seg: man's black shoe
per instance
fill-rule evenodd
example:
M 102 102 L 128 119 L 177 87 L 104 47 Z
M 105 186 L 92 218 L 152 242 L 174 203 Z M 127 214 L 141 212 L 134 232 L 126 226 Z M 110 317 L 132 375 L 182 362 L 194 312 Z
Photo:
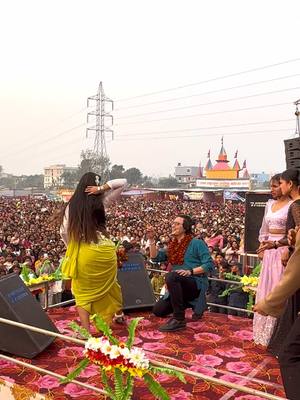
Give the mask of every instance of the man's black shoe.
M 158 328 L 159 331 L 164 332 L 171 332 L 181 330 L 186 328 L 186 321 L 184 320 L 177 320 L 174 318 L 172 318 L 165 324 Z
M 203 315 L 203 314 L 204 313 L 200 314 L 193 313 L 192 316 L 192 321 L 197 321 L 201 319 Z

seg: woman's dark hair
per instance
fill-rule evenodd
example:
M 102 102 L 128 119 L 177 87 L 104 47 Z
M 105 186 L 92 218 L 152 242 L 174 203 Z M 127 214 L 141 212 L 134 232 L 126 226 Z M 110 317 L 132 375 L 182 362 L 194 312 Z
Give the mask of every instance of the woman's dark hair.
M 97 243 L 98 241 L 97 231 L 102 232 L 106 237 L 107 235 L 105 224 L 106 222 L 105 211 L 103 201 L 103 195 L 89 195 L 85 192 L 86 186 L 96 186 L 100 180 L 100 176 L 92 172 L 88 172 L 82 176 L 73 195 L 68 203 L 69 207 L 69 213 L 68 234 L 70 238 L 76 241 L 83 241 L 89 243 L 93 242 Z
M 275 174 L 275 175 L 271 177 L 270 182 L 275 182 L 280 183 L 280 179 L 282 175 L 283 174 Z
M 287 182 L 291 182 L 290 181 L 294 184 L 293 185 L 298 187 L 300 185 L 299 178 L 300 178 L 299 174 L 299 170 L 295 169 L 288 169 L 283 172 L 282 173 L 280 177 L 283 180 Z

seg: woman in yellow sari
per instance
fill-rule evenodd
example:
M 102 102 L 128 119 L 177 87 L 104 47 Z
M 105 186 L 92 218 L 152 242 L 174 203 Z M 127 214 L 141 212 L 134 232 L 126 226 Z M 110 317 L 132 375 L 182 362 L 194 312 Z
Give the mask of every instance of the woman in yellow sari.
M 73 195 L 66 208 L 61 227 L 61 236 L 67 246 L 66 256 L 62 265 L 62 272 L 65 278 L 72 279 L 72 292 L 75 298 L 77 310 L 83 327 L 89 331 L 89 316 L 96 313 L 102 316 L 107 322 L 111 322 L 113 316 L 122 309 L 122 300 L 121 289 L 117 281 L 117 258 L 115 245 L 109 238 L 105 226 L 105 205 L 118 196 L 126 185 L 126 179 L 119 179 L 108 181 L 105 185 L 99 186 L 100 177 L 94 173 L 89 172 L 82 177 Z

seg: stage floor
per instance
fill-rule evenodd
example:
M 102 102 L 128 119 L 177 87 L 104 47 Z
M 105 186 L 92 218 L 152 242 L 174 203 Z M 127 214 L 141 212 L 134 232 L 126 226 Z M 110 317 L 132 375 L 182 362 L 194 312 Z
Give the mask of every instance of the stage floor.
M 156 328 L 165 321 L 144 312 L 137 315 L 145 317 L 138 327 L 135 344 L 147 350 L 169 358 L 157 360 L 172 364 L 263 391 L 279 396 L 285 397 L 281 382 L 279 367 L 276 359 L 270 356 L 260 346 L 256 346 L 252 340 L 252 320 L 244 318 L 211 313 L 207 312 L 199 322 L 193 322 L 189 319 L 186 330 L 173 333 L 160 333 Z M 41 394 L 47 400 L 53 399 L 57 400 L 78 398 L 84 400 L 96 400 L 104 397 L 74 384 L 60 385 L 55 378 L 39 374 L 35 371 L 0 360 L 0 385 L 2 380 L 21 386 L 23 393 L 21 399 L 28 399 L 36 393 Z M 159 380 L 169 393 L 172 400 L 214 400 L 219 399 L 258 400 L 262 397 L 247 395 L 225 387 L 191 377 L 187 377 L 187 383 L 183 384 L 174 378 L 162 376 Z M 46 350 L 33 360 L 23 360 L 65 376 L 82 357 L 82 347 L 57 339 Z M 77 319 L 75 307 L 50 310 L 49 315 L 61 332 L 69 336 L 72 332 L 68 326 L 69 322 Z M 101 387 L 99 376 L 95 366 L 89 366 L 78 379 L 95 386 Z M 139 400 L 152 400 L 154 396 L 147 392 L 141 381 L 137 381 L 134 399 Z M 122 337 L 126 336 L 126 327 L 115 325 L 114 332 L 117 336 Z M 255 383 L 243 378 L 245 376 L 256 379 Z M 270 386 L 260 381 L 269 382 Z M 138 313 L 127 316 L 131 318 Z

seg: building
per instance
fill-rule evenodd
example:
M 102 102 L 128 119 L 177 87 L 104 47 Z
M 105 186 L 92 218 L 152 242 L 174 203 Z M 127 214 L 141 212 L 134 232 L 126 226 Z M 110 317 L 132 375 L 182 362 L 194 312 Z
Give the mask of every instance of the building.
M 177 163 L 179 164 L 175 167 L 175 177 L 179 184 L 191 186 L 194 186 L 198 177 L 201 176 L 201 172 L 199 175 L 199 167 L 193 166 L 182 166 L 181 163 Z
M 266 172 L 262 172 L 260 173 L 251 173 L 250 178 L 251 176 L 251 182 L 252 188 L 268 188 L 269 186 L 269 182 L 271 178 L 272 174 L 264 173 Z
M 231 168 L 224 146 L 222 137 L 221 144 L 221 148 L 218 157 L 213 165 L 209 150 L 208 159 L 205 167 L 202 176 L 196 179 L 196 188 L 200 190 L 218 190 L 248 191 L 250 188 L 250 176 L 248 172 L 245 160 L 241 169 L 237 156 L 238 152 L 236 151 L 234 158 L 234 162 Z
M 66 172 L 72 172 L 78 168 L 74 167 L 67 167 L 66 165 L 62 164 L 55 164 L 57 165 L 53 165 L 44 168 L 44 188 L 57 187 L 62 187 L 64 183 L 63 180 L 63 174 Z

